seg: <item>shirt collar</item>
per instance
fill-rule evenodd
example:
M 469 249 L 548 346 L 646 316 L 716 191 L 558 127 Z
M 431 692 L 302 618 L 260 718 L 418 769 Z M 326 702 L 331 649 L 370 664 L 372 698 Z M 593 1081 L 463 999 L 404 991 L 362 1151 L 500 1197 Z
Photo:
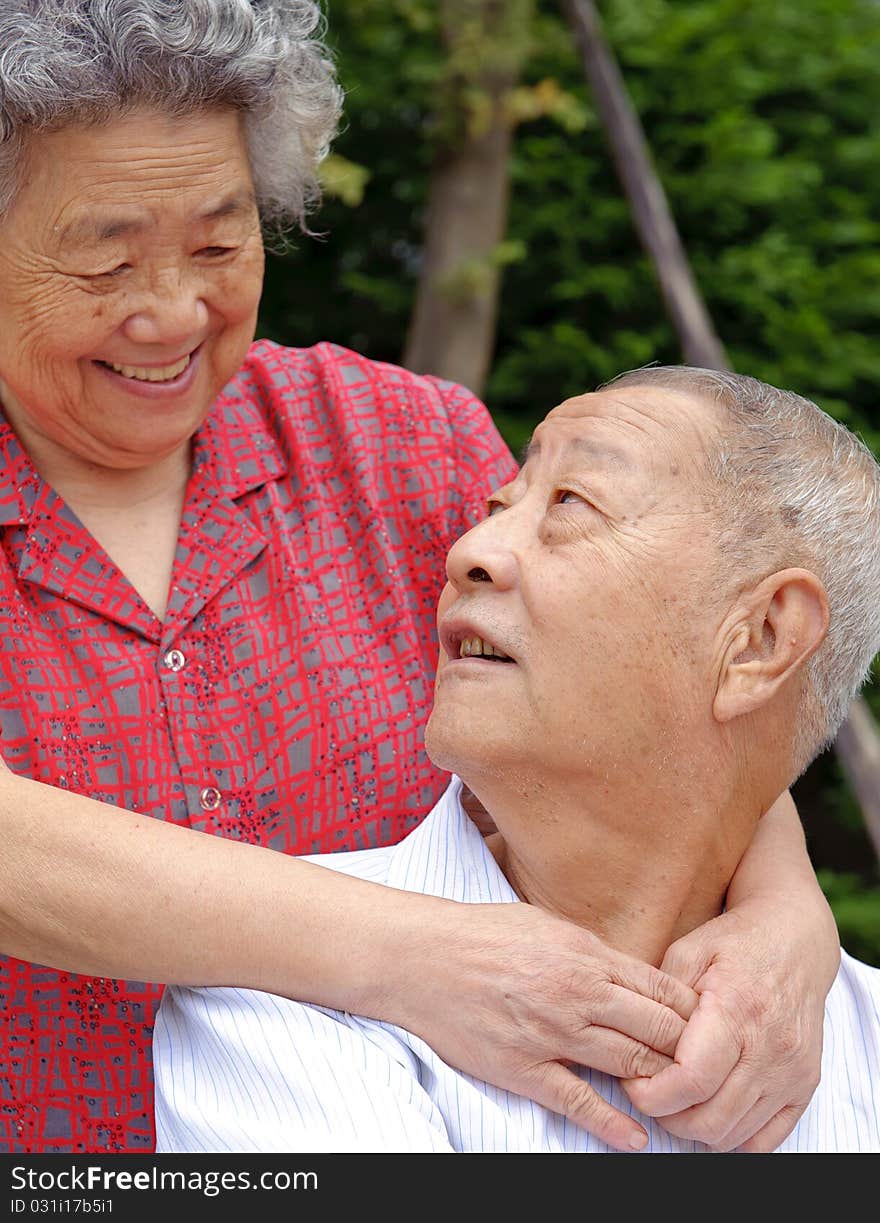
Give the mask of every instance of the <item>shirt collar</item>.
M 0 488 L 0 526 L 29 523 L 33 508 L 44 483 L 34 468 L 5 417 L 0 410 L 0 470 L 2 477 Z
M 462 786 L 461 780 L 453 775 L 449 786 L 424 821 L 394 849 L 387 877 L 387 885 L 463 902 L 480 903 L 501 903 L 518 902 L 518 897 L 496 862 L 482 835 L 463 809 L 460 799 Z
M 287 461 L 268 423 L 273 408 L 246 364 L 218 397 L 194 439 L 193 460 L 194 473 L 207 464 L 215 488 L 232 500 L 287 473 Z
M 193 460 L 194 471 L 207 467 L 206 473 L 217 492 L 233 500 L 269 481 L 283 476 L 287 470 L 287 461 L 270 427 L 271 405 L 247 363 L 220 394 L 194 437 Z M 44 483 L 6 418 L 0 409 L 0 526 L 27 524 Z

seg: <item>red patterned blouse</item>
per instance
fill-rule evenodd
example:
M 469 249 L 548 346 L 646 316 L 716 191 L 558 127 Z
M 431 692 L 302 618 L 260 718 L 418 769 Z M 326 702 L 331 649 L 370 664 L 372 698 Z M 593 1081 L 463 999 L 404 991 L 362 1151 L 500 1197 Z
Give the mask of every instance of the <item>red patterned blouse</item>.
M 380 364 L 333 345 L 295 351 L 259 341 L 197 435 L 166 617 L 160 623 L 63 501 L 37 475 L 8 425 L 0 418 L 0 748 L 13 771 L 157 818 L 292 853 L 324 852 L 395 843 L 426 815 L 446 783 L 421 750 L 435 663 L 434 614 L 447 548 L 479 515 L 487 491 L 512 477 L 515 465 L 483 406 L 462 388 Z M 154 1144 L 150 1041 L 161 986 L 91 978 L 1 959 L 0 1151 L 149 1151 Z

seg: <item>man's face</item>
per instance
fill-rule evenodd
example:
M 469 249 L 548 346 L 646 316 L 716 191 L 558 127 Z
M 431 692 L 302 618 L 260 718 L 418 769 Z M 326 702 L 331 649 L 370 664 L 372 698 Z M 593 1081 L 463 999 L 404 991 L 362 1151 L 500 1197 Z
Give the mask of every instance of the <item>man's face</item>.
M 490 499 L 488 517 L 453 545 L 447 563 L 448 581 L 437 608 L 441 645 L 433 711 L 425 738 L 434 763 L 464 775 L 533 773 L 533 766 L 556 775 L 588 775 L 611 784 L 617 771 L 652 758 L 662 767 L 697 719 L 711 717 L 713 638 L 721 617 L 712 595 L 717 562 L 712 523 L 703 500 L 705 455 L 714 430 L 711 408 L 696 398 L 652 388 L 628 387 L 573 398 L 552 411 L 536 431 L 522 473 Z

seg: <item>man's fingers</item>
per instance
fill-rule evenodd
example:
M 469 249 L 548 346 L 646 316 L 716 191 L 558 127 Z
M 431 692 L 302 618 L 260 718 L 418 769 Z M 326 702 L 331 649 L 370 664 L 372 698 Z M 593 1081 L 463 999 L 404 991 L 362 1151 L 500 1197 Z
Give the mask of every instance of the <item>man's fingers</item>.
M 604 1028 L 613 1029 L 630 1037 L 635 1041 L 672 1057 L 685 1030 L 685 1021 L 675 1010 L 640 995 L 627 988 L 613 985 L 596 1021 Z M 588 1064 L 599 1068 L 591 1059 Z M 610 1073 L 621 1074 L 620 1069 Z
M 608 975 L 611 982 L 652 1000 L 677 1012 L 684 1020 L 688 1020 L 698 1005 L 699 997 L 691 988 L 673 977 L 641 961 L 621 956 L 609 964 Z
M 627 1093 L 638 1109 L 648 1115 L 662 1117 L 680 1113 L 712 1098 L 725 1082 L 740 1058 L 742 1050 L 742 1038 L 731 1026 L 724 1009 L 710 993 L 701 995 L 699 1007 L 687 1025 L 676 1050 L 674 1063 L 652 1078 L 641 1079 L 628 1085 Z
M 609 1104 L 573 1072 L 557 1062 L 548 1062 L 541 1065 L 523 1086 L 522 1093 L 547 1108 L 563 1115 L 613 1148 L 623 1151 L 642 1150 L 649 1138 L 644 1128 L 632 1118 Z
M 746 1141 L 742 1142 L 738 1149 L 745 1153 L 768 1153 L 774 1151 L 782 1144 L 792 1131 L 808 1105 L 789 1105 L 779 1110 L 771 1120 Z

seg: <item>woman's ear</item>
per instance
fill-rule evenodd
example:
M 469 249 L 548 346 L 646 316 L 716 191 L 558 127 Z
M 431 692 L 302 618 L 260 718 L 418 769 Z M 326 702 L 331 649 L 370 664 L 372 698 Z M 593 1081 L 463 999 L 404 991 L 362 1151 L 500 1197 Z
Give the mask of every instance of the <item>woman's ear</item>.
M 795 676 L 824 640 L 829 626 L 829 608 L 824 586 L 816 575 L 805 569 L 786 569 L 773 574 L 763 580 L 739 602 L 735 621 L 725 646 L 712 711 L 717 721 L 725 722 L 765 705 Z

